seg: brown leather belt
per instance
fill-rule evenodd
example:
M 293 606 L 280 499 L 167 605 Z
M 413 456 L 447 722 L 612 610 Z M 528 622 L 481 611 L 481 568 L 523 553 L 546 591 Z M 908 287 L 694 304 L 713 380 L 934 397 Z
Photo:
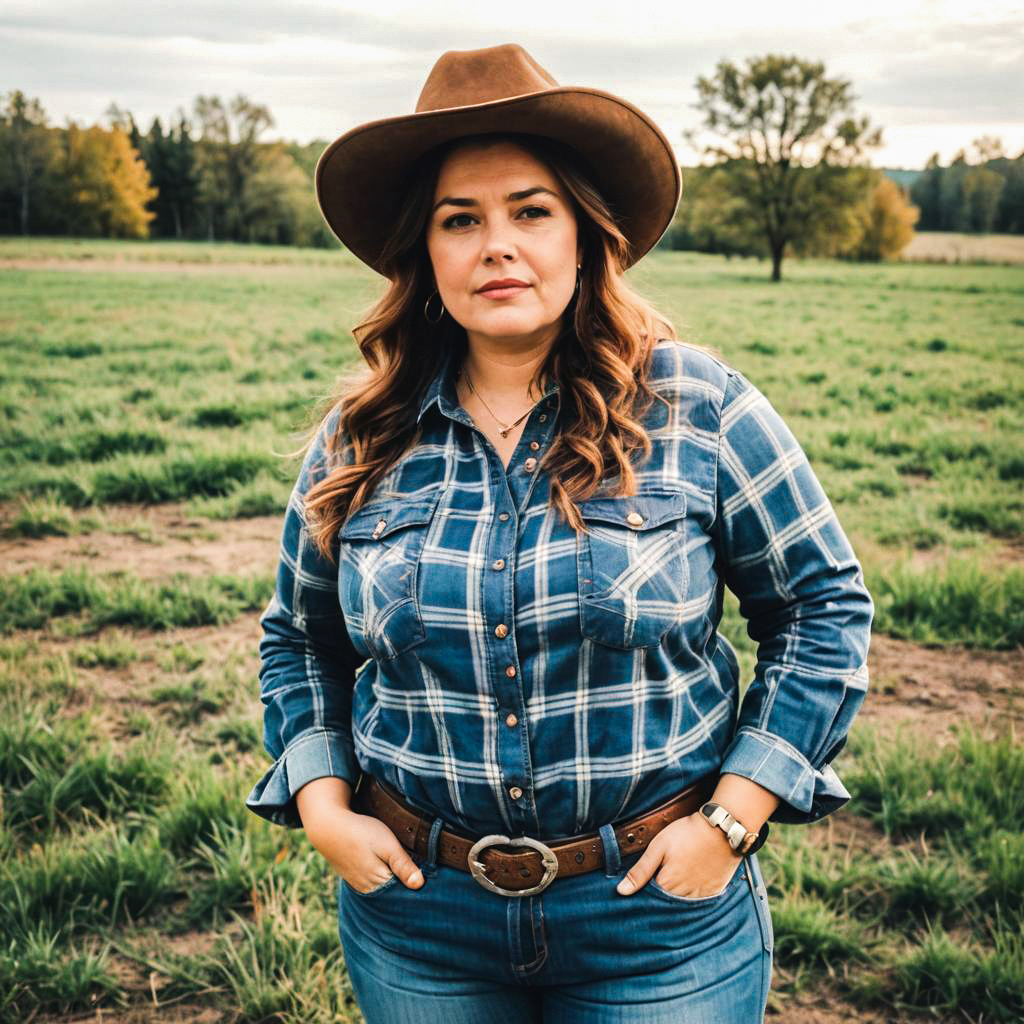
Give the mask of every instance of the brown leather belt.
M 437 862 L 472 874 L 483 887 L 502 895 L 521 896 L 541 892 L 556 877 L 570 877 L 604 866 L 603 844 L 597 831 L 546 843 L 527 837 L 485 836 L 476 840 L 442 827 L 437 841 Z M 363 773 L 352 798 L 352 810 L 376 817 L 389 827 L 408 850 L 425 857 L 433 819 L 411 806 L 388 785 L 368 773 Z M 717 773 L 701 779 L 674 797 L 639 816 L 612 827 L 621 852 L 626 856 L 643 848 L 662 829 L 673 821 L 692 813 L 709 800 L 717 782 Z M 524 847 L 520 852 L 508 852 L 499 846 Z

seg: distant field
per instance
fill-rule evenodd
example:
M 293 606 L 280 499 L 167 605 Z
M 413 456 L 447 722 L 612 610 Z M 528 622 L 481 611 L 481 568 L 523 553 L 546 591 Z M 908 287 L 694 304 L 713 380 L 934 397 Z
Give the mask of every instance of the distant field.
M 940 232 L 918 232 L 902 254 L 903 261 L 936 262 L 954 264 L 1004 264 L 1019 265 L 1024 264 L 1024 236 L 995 234 L 987 235 L 974 235 Z
M 0 1022 L 77 1020 L 302 1022 L 358 1021 L 337 939 L 333 876 L 301 834 L 267 826 L 240 803 L 264 769 L 257 673 L 258 614 L 270 591 L 283 509 L 298 463 L 280 456 L 298 446 L 311 409 L 357 355 L 349 330 L 381 282 L 347 253 L 232 245 L 0 239 L 0 352 L 3 360 L 0 497 L 0 815 Z M 763 856 L 777 937 L 773 1017 L 786 1024 L 911 1021 L 1008 1022 L 1024 1019 L 1024 573 L 1024 268 L 787 262 L 782 285 L 771 285 L 762 262 L 656 252 L 630 274 L 634 285 L 671 316 L 684 339 L 712 347 L 767 393 L 804 445 L 861 559 L 878 607 L 868 703 L 836 768 L 855 797 L 849 806 L 814 828 L 776 827 Z M 757 656 L 731 600 L 726 623 L 749 675 Z

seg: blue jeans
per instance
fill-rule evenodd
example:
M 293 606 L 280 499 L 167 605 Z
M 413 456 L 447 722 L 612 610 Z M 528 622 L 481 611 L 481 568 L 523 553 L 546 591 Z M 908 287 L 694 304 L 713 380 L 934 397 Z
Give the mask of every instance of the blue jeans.
M 434 820 L 426 856 L 412 855 L 426 881 L 415 891 L 393 877 L 365 895 L 339 879 L 339 932 L 354 992 L 367 1024 L 519 1024 L 603 1024 L 607 1022 L 713 1024 L 757 1024 L 762 1021 L 771 977 L 773 933 L 764 885 L 755 854 L 742 859 L 723 893 L 700 899 L 681 898 L 659 887 L 653 879 L 629 897 L 616 893 L 618 883 L 643 850 L 622 855 L 609 824 L 600 829 L 606 868 L 555 880 L 536 896 L 508 897 L 485 890 L 469 873 L 436 863 L 437 838 L 443 822 Z

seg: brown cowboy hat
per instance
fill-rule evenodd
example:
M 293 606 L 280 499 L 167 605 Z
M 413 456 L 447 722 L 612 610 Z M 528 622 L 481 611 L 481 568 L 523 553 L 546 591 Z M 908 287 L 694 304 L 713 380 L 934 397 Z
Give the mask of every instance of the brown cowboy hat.
M 435 146 L 458 137 L 495 131 L 533 134 L 556 139 L 573 147 L 586 160 L 593 182 L 610 206 L 630 246 L 629 267 L 656 244 L 673 218 L 681 190 L 681 174 L 670 143 L 649 117 L 621 98 L 596 89 L 560 85 L 518 44 L 506 44 L 482 49 L 444 52 L 431 70 L 413 114 L 390 117 L 357 126 L 333 141 L 321 154 L 315 172 L 315 188 L 320 210 L 332 231 L 357 257 L 381 273 L 380 256 L 397 220 L 409 176 L 419 159 Z

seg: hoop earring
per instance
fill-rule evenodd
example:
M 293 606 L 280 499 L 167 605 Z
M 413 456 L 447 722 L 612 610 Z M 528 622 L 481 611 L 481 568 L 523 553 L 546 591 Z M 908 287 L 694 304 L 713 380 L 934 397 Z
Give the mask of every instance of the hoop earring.
M 573 295 L 573 299 L 579 296 L 581 285 L 581 264 L 577 264 L 577 272 L 575 285 Z
M 446 311 L 440 298 L 438 291 L 435 289 L 427 300 L 424 306 L 424 318 L 433 325 L 440 323 L 443 318 Z M 438 297 L 440 305 L 440 312 L 435 319 L 430 316 L 428 310 L 429 305 L 435 295 Z

